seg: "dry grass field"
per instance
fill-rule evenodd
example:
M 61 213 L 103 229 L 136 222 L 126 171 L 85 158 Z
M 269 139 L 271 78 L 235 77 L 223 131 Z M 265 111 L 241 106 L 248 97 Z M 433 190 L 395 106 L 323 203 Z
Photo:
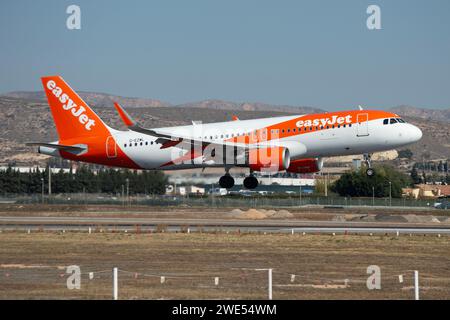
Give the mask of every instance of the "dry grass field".
M 450 240 L 448 236 L 403 236 L 308 235 L 221 233 L 126 233 L 39 232 L 32 233 L 2 231 L 0 235 L 0 299 L 110 299 L 112 295 L 112 267 L 119 267 L 119 299 L 265 299 L 267 295 L 267 272 L 251 270 L 258 268 L 273 268 L 273 299 L 410 299 L 414 298 L 412 270 L 418 269 L 420 273 L 421 299 L 450 299 Z M 80 265 L 82 274 L 80 290 L 68 290 L 66 286 L 67 275 L 64 269 L 70 265 Z M 366 286 L 367 275 L 366 270 L 369 265 L 378 265 L 381 269 L 381 290 L 368 290 Z M 399 274 L 404 274 L 404 282 L 399 284 Z M 214 285 L 214 277 L 219 277 L 219 285 Z M 291 274 L 296 274 L 295 279 L 291 283 Z M 165 282 L 161 283 L 161 276 L 165 276 Z M 93 278 L 88 277 L 90 272 L 94 272 Z

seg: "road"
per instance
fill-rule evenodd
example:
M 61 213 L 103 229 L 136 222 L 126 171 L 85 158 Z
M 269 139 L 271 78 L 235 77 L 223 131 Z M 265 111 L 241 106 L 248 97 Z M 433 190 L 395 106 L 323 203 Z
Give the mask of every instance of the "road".
M 443 226 L 439 224 L 427 224 L 380 222 L 357 222 L 286 220 L 272 220 L 268 219 L 262 220 L 218 219 L 184 219 L 162 218 L 136 218 L 86 217 L 20 217 L 0 216 L 0 229 L 5 230 L 42 230 L 49 230 L 86 231 L 91 229 L 134 231 L 138 226 L 141 231 L 153 231 L 162 227 L 169 232 L 188 231 L 210 231 L 219 230 L 224 231 L 286 233 L 334 233 L 383 234 L 387 233 L 436 234 L 450 234 L 450 225 Z

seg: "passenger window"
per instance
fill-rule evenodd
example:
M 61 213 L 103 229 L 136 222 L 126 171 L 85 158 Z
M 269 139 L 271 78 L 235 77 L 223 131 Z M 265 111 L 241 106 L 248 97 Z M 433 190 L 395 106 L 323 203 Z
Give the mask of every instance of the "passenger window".
M 383 121 L 383 125 L 387 125 L 389 123 L 389 119 L 384 119 Z
M 343 127 L 344 129 L 346 126 L 346 124 L 344 124 Z
M 393 118 L 390 119 L 390 124 L 398 123 L 397 122 L 397 120 Z
M 124 147 L 127 147 L 127 144 L 124 144 Z
M 347 126 L 351 127 L 353 125 L 351 123 Z

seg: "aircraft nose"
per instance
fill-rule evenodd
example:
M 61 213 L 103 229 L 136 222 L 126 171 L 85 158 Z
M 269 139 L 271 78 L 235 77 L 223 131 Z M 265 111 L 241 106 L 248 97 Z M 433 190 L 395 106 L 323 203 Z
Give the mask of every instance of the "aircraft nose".
M 421 130 L 417 127 L 413 125 L 411 125 L 411 127 L 409 131 L 410 133 L 410 138 L 412 141 L 413 142 L 419 141 L 422 138 L 423 134 Z

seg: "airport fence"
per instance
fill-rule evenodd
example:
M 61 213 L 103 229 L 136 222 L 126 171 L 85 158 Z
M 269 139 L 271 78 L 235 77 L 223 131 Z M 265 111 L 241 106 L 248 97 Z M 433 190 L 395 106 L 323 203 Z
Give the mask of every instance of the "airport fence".
M 405 270 L 397 273 L 383 269 L 379 276 L 362 268 L 356 268 L 346 275 L 333 273 L 325 274 L 295 270 L 291 273 L 283 270 L 258 268 L 235 268 L 218 270 L 214 272 L 198 270 L 194 272 L 157 272 L 130 266 L 116 269 L 116 274 L 113 268 L 96 269 L 88 266 L 59 266 L 2 264 L 0 278 L 0 299 L 147 299 L 322 299 L 326 298 L 353 299 L 450 299 L 450 277 L 425 273 L 415 276 L 415 270 Z
M 219 196 L 215 195 L 201 196 L 171 196 L 149 195 L 135 195 L 128 197 L 104 194 L 60 194 L 50 196 L 32 195 L 28 196 L 16 195 L 5 195 L 0 198 L 0 203 L 38 204 L 93 205 L 152 206 L 176 206 L 199 207 L 211 207 L 215 208 L 224 207 L 255 208 L 278 207 L 320 206 L 347 207 L 405 207 L 428 208 L 433 207 L 434 200 L 401 198 L 355 198 L 347 197 L 302 195 L 277 197 L 275 196 L 250 196 L 246 197 L 238 196 Z

